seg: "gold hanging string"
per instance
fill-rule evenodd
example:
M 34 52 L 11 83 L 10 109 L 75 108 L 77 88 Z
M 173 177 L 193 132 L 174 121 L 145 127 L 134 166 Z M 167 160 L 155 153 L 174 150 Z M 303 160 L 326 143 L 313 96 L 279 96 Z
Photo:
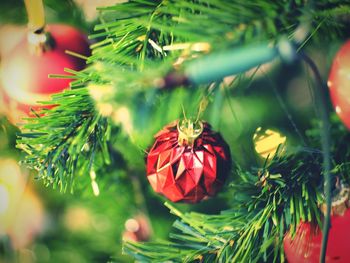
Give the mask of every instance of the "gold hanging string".
M 26 9 L 27 10 L 28 20 L 28 27 L 30 31 L 34 32 L 34 33 L 39 31 L 39 32 L 43 30 L 45 25 L 45 18 L 43 1 L 41 0 L 24 0 Z
M 215 82 L 211 84 L 203 95 L 198 107 L 196 121 L 195 119 L 195 123 L 196 123 L 201 120 L 200 119 L 202 115 L 205 111 L 209 103 L 209 98 L 212 94 L 215 89 L 219 84 Z

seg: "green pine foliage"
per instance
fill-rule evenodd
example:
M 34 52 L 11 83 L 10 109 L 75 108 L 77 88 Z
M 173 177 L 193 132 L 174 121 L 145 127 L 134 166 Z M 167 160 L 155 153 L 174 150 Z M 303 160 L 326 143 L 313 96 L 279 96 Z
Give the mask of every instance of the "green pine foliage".
M 283 34 L 291 36 L 300 22 L 306 20 L 313 26 L 313 32 L 327 28 L 328 22 L 333 26 L 334 22 L 332 15 L 338 17 L 347 13 L 349 6 L 336 4 L 328 5 L 317 4 L 314 9 L 302 2 L 284 1 L 272 4 L 268 1 L 240 4 L 234 1 L 133 1 L 101 9 L 101 23 L 95 27 L 96 33 L 90 36 L 101 40 L 92 45 L 92 55 L 86 61 L 92 65 L 79 73 L 67 69 L 67 73 L 74 73 L 76 80 L 71 84 L 73 89 L 64 95 L 57 95 L 50 104 L 61 105 L 45 113 L 45 117 L 29 120 L 31 124 L 27 126 L 25 135 L 19 141 L 20 147 L 29 151 L 30 166 L 36 169 L 45 178 L 50 178 L 49 182 L 64 189 L 73 183 L 78 159 L 83 145 L 94 144 L 89 148 L 94 152 L 101 148 L 106 155 L 106 143 L 110 126 L 93 108 L 92 102 L 82 96 L 88 96 L 87 92 L 79 88 L 90 86 L 90 89 L 98 89 L 102 85 L 109 84 L 115 90 L 102 102 L 113 104 L 116 108 L 129 102 L 135 103 L 135 98 L 143 98 L 142 104 L 147 104 L 147 100 L 157 98 L 161 100 L 167 96 L 154 89 L 166 74 L 183 51 L 164 51 L 164 46 L 186 43 L 208 43 L 212 52 L 244 44 L 278 38 Z M 58 133 L 56 129 L 66 127 L 69 123 L 74 130 L 81 126 L 81 133 L 72 132 L 68 129 L 62 133 Z M 193 51 L 190 47 L 188 57 L 201 55 L 205 52 Z M 44 145 L 45 151 L 39 148 L 33 151 L 34 145 Z M 63 164 L 66 154 L 69 148 L 69 162 Z M 46 155 L 53 147 L 58 149 L 52 154 Z M 82 166 L 89 171 L 91 164 Z M 260 14 L 261 20 L 256 19 L 256 13 Z M 65 103 L 66 96 L 71 98 Z M 96 154 L 87 153 L 90 157 Z M 77 147 L 71 145 L 78 142 Z M 85 117 L 85 112 L 89 117 Z
M 47 103 L 51 105 L 57 105 L 46 114 L 47 110 L 42 111 L 43 116 L 30 119 L 30 124 L 25 125 L 19 135 L 21 139 L 17 141 L 17 146 L 27 153 L 24 162 L 33 169 L 38 170 L 38 176 L 44 180 L 44 184 L 56 186 L 62 191 L 68 190 L 72 191 L 76 178 L 85 178 L 95 166 L 107 165 L 111 163 L 107 144 L 109 140 L 111 131 L 107 120 L 95 112 L 94 105 L 86 88 L 82 88 L 77 90 L 72 90 L 66 91 L 61 94 L 54 95 L 52 101 Z M 75 115 L 65 109 L 74 110 Z
M 232 209 L 223 211 L 218 215 L 208 215 L 201 213 L 192 212 L 184 214 L 172 205 L 165 203 L 172 213 L 179 218 L 173 225 L 174 231 L 170 236 L 172 242 L 163 241 L 151 243 L 126 243 L 123 250 L 141 262 L 281 262 L 285 261 L 283 250 L 283 239 L 287 230 L 293 235 L 299 222 L 306 221 L 322 226 L 322 215 L 319 208 L 324 201 L 322 184 L 320 180 L 322 172 L 321 162 L 322 158 L 317 141 L 319 134 L 319 129 L 310 129 L 308 132 L 310 140 L 315 148 L 307 148 L 295 149 L 289 153 L 277 152 L 273 159 L 264 167 L 253 169 L 249 172 L 237 169 L 238 176 L 231 182 L 229 192 L 231 196 L 230 203 Z M 350 168 L 347 159 L 350 153 L 350 145 L 344 145 L 344 141 L 348 139 L 349 135 L 342 125 L 334 121 L 332 127 L 334 141 L 332 147 L 333 162 L 335 166 L 331 173 L 336 175 L 345 183 L 350 183 L 350 177 L 346 171 Z
M 264 41 L 276 42 L 282 35 L 292 39 L 301 24 L 309 26 L 310 36 L 297 48 L 306 49 L 308 45 L 325 39 L 325 35 L 330 39 L 344 32 L 346 16 L 350 11 L 349 3 L 345 1 L 272 1 L 263 0 L 250 2 L 214 0 L 200 1 L 170 1 L 133 0 L 126 3 L 100 9 L 100 21 L 91 37 L 97 41 L 92 46 L 92 54 L 87 60 L 88 67 L 80 72 L 66 71 L 75 75 L 71 90 L 54 96 L 48 104 L 59 105 L 52 109 L 43 111 L 41 116 L 29 119 L 18 139 L 18 147 L 26 151 L 25 163 L 36 170 L 45 183 L 58 187 L 62 190 L 71 190 L 93 169 L 97 171 L 110 163 L 110 150 L 118 151 L 127 160 L 131 160 L 128 165 L 135 165 L 134 159 L 128 157 L 126 151 L 136 152 L 139 166 L 143 153 L 152 138 L 145 138 L 170 121 L 182 116 L 182 105 L 187 112 L 194 113 L 204 95 L 214 104 L 208 108 L 217 114 L 212 119 L 225 118 L 220 115 L 221 107 L 213 107 L 222 102 L 224 95 L 232 96 L 239 85 L 249 87 L 255 75 L 248 77 L 243 74 L 230 83 L 216 83 L 188 89 L 159 90 L 166 74 L 175 70 L 181 72 L 188 62 L 200 56 Z M 293 233 L 299 221 L 312 221 L 322 224 L 319 206 L 324 200 L 322 193 L 322 156 L 317 149 L 319 145 L 314 143 L 314 148 L 298 148 L 291 152 L 281 152 L 262 167 L 252 168 L 240 167 L 233 171 L 228 194 L 234 196 L 228 202 L 229 209 L 217 215 L 208 215 L 201 213 L 183 213 L 172 205 L 167 204 L 171 212 L 180 218 L 174 224 L 175 231 L 171 234 L 172 242 L 162 241 L 150 243 L 126 243 L 123 251 L 141 262 L 237 262 L 284 261 L 283 244 L 284 233 L 289 230 Z M 132 123 L 136 128 L 129 136 L 127 144 L 111 142 L 111 137 L 119 138 L 124 125 L 103 114 L 99 107 L 100 103 L 111 105 L 114 112 L 124 106 L 131 109 Z M 336 173 L 343 174 L 345 160 L 336 156 L 348 156 L 349 152 L 347 148 L 341 153 L 336 142 L 332 148 Z M 90 95 L 107 87 L 108 91 L 104 97 L 93 100 Z M 345 131 L 337 128 L 336 132 L 344 136 Z
M 223 212 L 219 215 L 208 215 L 191 212 L 185 215 L 170 205 L 170 211 L 180 218 L 173 225 L 176 230 L 170 237 L 175 241 L 166 243 L 165 242 L 141 244 L 137 243 L 127 243 L 124 248 L 126 253 L 133 255 L 136 259 L 142 262 L 164 262 L 164 259 L 174 262 L 192 262 L 198 260 L 205 262 L 258 262 L 263 260 L 269 262 L 279 262 L 285 260 L 282 247 L 284 234 L 289 228 L 293 232 L 295 227 L 300 220 L 309 221 L 316 220 L 320 221 L 320 213 L 317 206 L 323 201 L 322 190 L 318 184 L 320 171 L 319 162 L 314 155 L 308 154 L 309 162 L 300 165 L 299 161 L 301 156 L 297 154 L 289 157 L 276 157 L 269 166 L 257 173 L 250 173 L 239 171 L 240 176 L 232 183 L 234 199 L 232 203 L 232 209 Z M 259 180 L 263 174 L 266 178 Z

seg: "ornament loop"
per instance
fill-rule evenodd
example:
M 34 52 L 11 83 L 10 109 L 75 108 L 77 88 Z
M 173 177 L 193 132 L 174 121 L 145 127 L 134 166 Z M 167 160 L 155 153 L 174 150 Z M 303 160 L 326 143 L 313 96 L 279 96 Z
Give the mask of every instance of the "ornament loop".
M 41 55 L 45 52 L 50 50 L 54 47 L 55 43 L 54 39 L 52 37 L 49 32 L 47 32 L 43 29 L 40 33 L 29 31 L 27 36 L 28 44 L 29 42 L 29 47 L 31 54 L 37 55 Z
M 195 121 L 195 122 L 190 119 L 185 119 L 178 122 L 177 127 L 179 133 L 178 137 L 178 141 L 179 145 L 186 145 L 193 146 L 195 140 L 200 136 L 203 131 L 203 123 L 200 121 Z

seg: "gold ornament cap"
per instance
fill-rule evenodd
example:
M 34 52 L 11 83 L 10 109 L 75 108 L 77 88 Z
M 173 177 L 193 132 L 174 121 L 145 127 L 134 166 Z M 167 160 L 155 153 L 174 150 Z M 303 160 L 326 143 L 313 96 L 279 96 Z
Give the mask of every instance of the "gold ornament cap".
M 24 0 L 27 13 L 28 17 L 28 33 L 27 38 L 29 46 L 30 52 L 35 55 L 41 55 L 45 52 L 52 49 L 54 45 L 54 42 L 50 34 L 46 31 L 45 24 L 46 26 L 45 19 L 45 14 L 43 0 Z
M 178 137 L 178 141 L 179 145 L 183 146 L 187 145 L 189 146 L 193 146 L 196 139 L 202 134 L 203 130 L 203 123 L 200 121 L 194 121 L 190 119 L 184 119 L 177 122 L 177 129 L 179 133 Z

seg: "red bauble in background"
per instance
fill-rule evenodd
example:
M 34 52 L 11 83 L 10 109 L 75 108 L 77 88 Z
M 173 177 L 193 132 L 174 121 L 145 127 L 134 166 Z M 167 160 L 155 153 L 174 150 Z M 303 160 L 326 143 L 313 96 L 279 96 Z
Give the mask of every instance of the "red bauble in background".
M 336 112 L 348 129 L 350 129 L 350 40 L 343 45 L 336 55 L 333 61 L 328 81 L 328 85 L 330 92 L 331 99 L 334 106 Z
M 318 263 L 319 261 L 322 242 L 322 233 L 320 228 L 307 222 L 301 222 L 296 229 L 294 240 L 288 232 L 284 239 L 284 249 L 287 260 L 290 263 Z M 350 208 L 342 215 L 333 215 L 331 218 L 331 224 L 326 255 L 326 263 L 346 263 L 350 262 Z
M 68 74 L 64 72 L 64 68 L 68 68 L 79 71 L 85 67 L 85 62 L 84 60 L 65 53 L 66 50 L 72 51 L 76 53 L 88 56 L 90 52 L 88 40 L 86 36 L 74 27 L 58 24 L 56 25 L 48 25 L 45 30 L 50 36 L 50 40 L 48 44 L 49 48 L 39 54 L 33 51 L 33 47 L 29 44 L 27 35 L 5 56 L 2 62 L 2 83 L 4 103 L 6 105 L 8 118 L 14 123 L 18 122 L 22 116 L 28 116 L 30 112 L 30 108 L 38 109 L 37 101 L 47 101 L 52 94 L 61 92 L 69 86 L 70 79 L 64 79 L 48 78 L 49 74 Z
M 191 124 L 183 126 L 183 121 L 180 125 L 176 122 L 166 126 L 156 135 L 154 144 L 148 154 L 147 159 L 147 177 L 154 191 L 163 195 L 174 202 L 182 201 L 190 203 L 196 203 L 208 196 L 214 196 L 222 186 L 230 170 L 231 164 L 230 149 L 219 133 L 212 131 L 210 125 L 206 123 L 200 123 L 198 127 L 195 127 Z

